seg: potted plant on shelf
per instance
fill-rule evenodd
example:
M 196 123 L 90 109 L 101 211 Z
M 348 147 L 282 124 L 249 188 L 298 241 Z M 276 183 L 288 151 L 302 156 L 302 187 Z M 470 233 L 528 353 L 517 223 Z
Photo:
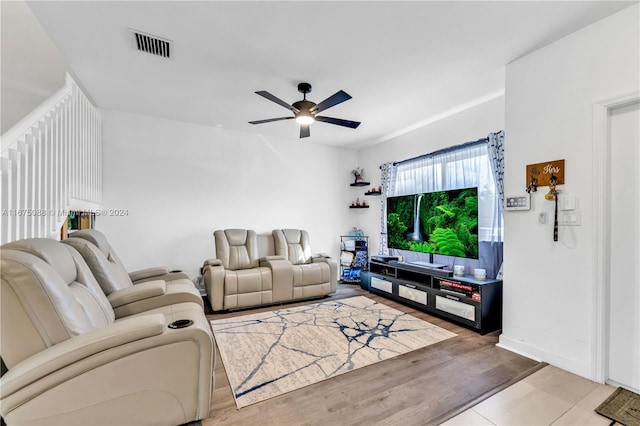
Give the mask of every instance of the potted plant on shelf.
M 358 167 L 352 170 L 352 174 L 354 175 L 355 183 L 363 182 L 363 174 L 364 170 L 362 168 Z

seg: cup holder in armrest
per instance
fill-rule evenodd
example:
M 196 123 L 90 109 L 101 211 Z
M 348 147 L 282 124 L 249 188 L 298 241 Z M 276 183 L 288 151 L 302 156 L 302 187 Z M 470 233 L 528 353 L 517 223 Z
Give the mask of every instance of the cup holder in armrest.
M 172 329 L 177 329 L 184 328 L 190 326 L 194 323 L 192 320 L 184 319 L 180 319 L 182 320 L 177 320 L 172 322 L 167 326 Z
M 169 273 L 180 273 L 184 271 L 181 270 L 170 270 Z

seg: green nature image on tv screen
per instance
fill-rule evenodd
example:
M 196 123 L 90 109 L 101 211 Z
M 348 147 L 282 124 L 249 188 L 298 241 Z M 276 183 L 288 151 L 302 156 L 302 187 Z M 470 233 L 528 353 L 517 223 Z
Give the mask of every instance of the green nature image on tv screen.
M 387 197 L 387 236 L 389 248 L 475 259 L 478 259 L 478 202 L 477 187 L 391 197 Z

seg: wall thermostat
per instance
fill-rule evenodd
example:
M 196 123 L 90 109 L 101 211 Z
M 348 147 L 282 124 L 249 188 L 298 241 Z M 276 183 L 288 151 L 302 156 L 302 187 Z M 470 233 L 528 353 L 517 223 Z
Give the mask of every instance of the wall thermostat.
M 507 196 L 505 198 L 505 210 L 530 210 L 530 194 L 525 194 L 527 195 Z

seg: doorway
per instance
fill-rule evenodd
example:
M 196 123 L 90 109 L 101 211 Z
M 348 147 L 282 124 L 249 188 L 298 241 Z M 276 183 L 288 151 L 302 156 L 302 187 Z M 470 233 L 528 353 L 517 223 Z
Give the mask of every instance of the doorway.
M 606 369 L 605 382 L 640 392 L 640 261 L 640 162 L 640 102 L 636 100 L 634 102 L 613 107 L 608 109 L 609 172 L 607 188 L 608 192 L 608 225 L 609 237 L 607 255 L 609 265 L 607 285 L 608 296 L 606 321 L 607 325 L 605 344 L 606 356 Z

